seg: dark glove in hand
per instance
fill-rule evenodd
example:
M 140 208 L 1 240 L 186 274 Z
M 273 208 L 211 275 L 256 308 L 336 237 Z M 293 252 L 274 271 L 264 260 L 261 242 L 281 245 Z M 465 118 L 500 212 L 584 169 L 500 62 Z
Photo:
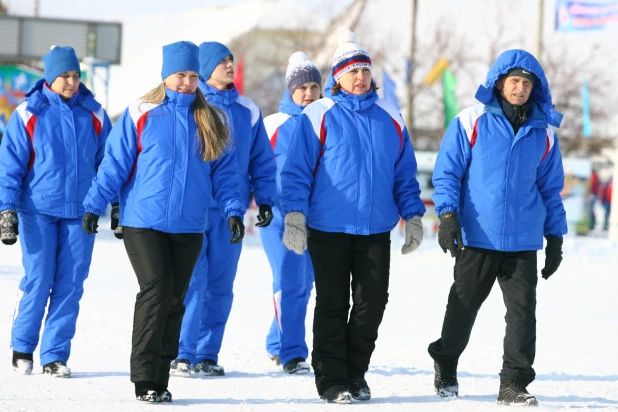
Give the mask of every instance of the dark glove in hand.
M 550 276 L 554 274 L 560 265 L 562 258 L 562 248 L 563 240 L 555 235 L 546 235 L 547 245 L 545 251 L 545 265 L 541 272 L 543 278 L 547 280 Z
M 265 227 L 269 226 L 269 225 L 273 219 L 273 215 L 271 206 L 267 204 L 264 204 L 259 206 L 259 213 L 257 217 L 258 221 L 259 222 L 254 225 L 257 227 Z
M 123 239 L 123 230 L 122 226 L 119 226 L 119 222 L 120 210 L 119 203 L 114 203 L 113 205 L 112 203 L 111 214 L 111 228 L 114 232 L 114 236 L 119 239 Z
M 245 231 L 245 227 L 242 220 L 239 216 L 232 216 L 228 218 L 228 223 L 232 237 L 230 240 L 230 243 L 236 244 L 241 242 L 244 236 Z
M 16 212 L 11 210 L 6 210 L 1 212 L 0 213 L 0 237 L 3 244 L 8 245 L 12 245 L 16 243 L 18 234 L 19 234 L 18 227 L 18 216 Z
M 445 213 L 439 216 L 440 222 L 438 236 L 438 242 L 444 253 L 448 250 L 450 251 L 452 257 L 459 257 L 460 254 L 464 247 L 461 228 L 458 221 L 456 213 Z
M 89 234 L 98 233 L 96 229 L 98 228 L 98 224 L 99 216 L 89 212 L 86 212 L 84 216 L 83 215 L 82 223 L 83 229 Z

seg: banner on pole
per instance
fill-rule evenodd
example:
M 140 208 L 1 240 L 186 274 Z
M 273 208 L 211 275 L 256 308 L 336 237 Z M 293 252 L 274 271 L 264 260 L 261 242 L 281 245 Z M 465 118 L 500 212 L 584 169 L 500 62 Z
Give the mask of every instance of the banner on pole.
M 575 31 L 599 29 L 610 23 L 618 23 L 618 1 L 615 0 L 603 2 L 592 2 L 572 0 L 557 0 L 556 5 L 555 27 L 556 31 Z

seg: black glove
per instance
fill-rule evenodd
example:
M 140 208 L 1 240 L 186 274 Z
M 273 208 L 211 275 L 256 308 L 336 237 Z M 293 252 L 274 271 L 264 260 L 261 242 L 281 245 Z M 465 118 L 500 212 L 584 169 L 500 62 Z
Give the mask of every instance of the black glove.
M 259 206 L 259 213 L 257 217 L 258 221 L 259 222 L 254 225 L 257 227 L 268 227 L 271 222 L 273 218 L 273 215 L 271 206 L 267 204 L 264 204 Z
M 230 240 L 230 243 L 236 244 L 241 242 L 244 236 L 245 231 L 245 227 L 242 220 L 239 216 L 232 216 L 228 218 L 228 223 L 232 237 Z
M 545 251 L 545 265 L 541 272 L 543 278 L 547 280 L 551 275 L 555 273 L 559 266 L 562 260 L 562 248 L 563 240 L 554 235 L 546 235 L 547 245 Z
M 5 210 L 0 213 L 0 238 L 3 244 L 8 245 L 12 245 L 16 243 L 18 234 L 19 234 L 18 227 L 18 216 L 16 212 L 11 210 Z
M 118 239 L 123 239 L 123 227 L 119 225 L 119 221 L 120 211 L 119 203 L 114 203 L 113 205 L 112 203 L 111 214 L 111 228 L 114 232 L 114 236 Z
M 439 216 L 440 222 L 438 234 L 438 242 L 444 253 L 448 250 L 450 251 L 452 257 L 459 257 L 460 254 L 464 247 L 461 228 L 458 221 L 456 213 L 445 213 Z
M 99 216 L 89 212 L 86 212 L 84 216 L 83 215 L 82 223 L 83 229 L 89 234 L 98 233 L 96 229 L 98 228 L 98 224 Z

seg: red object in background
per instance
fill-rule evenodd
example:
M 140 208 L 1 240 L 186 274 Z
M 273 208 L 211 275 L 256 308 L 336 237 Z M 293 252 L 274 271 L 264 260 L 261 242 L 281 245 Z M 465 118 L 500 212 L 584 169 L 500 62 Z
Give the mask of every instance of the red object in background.
M 239 94 L 244 95 L 244 57 L 241 55 L 239 58 L 238 64 L 234 73 L 234 84 Z

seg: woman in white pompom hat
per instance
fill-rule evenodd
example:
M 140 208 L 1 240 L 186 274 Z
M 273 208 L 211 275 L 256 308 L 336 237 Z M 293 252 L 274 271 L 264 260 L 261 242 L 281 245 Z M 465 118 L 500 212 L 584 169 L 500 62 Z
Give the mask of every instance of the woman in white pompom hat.
M 325 90 L 325 97 L 307 106 L 301 115 L 290 143 L 287 160 L 281 173 L 280 203 L 285 225 L 283 244 L 300 255 L 308 247 L 315 273 L 316 303 L 314 315 L 312 365 L 314 369 L 318 394 L 326 402 L 347 403 L 352 399 L 369 400 L 372 395 L 365 379 L 388 298 L 390 262 L 390 233 L 401 217 L 406 221 L 405 240 L 402 253 L 410 253 L 419 246 L 423 236 L 421 218 L 425 211 L 416 177 L 416 160 L 409 136 L 401 116 L 393 106 L 378 97 L 376 84 L 372 77 L 372 63 L 367 51 L 358 44 L 352 31 L 346 30 L 340 35 L 340 44 L 333 55 L 333 64 Z M 352 291 L 353 306 L 349 312 L 350 287 Z

